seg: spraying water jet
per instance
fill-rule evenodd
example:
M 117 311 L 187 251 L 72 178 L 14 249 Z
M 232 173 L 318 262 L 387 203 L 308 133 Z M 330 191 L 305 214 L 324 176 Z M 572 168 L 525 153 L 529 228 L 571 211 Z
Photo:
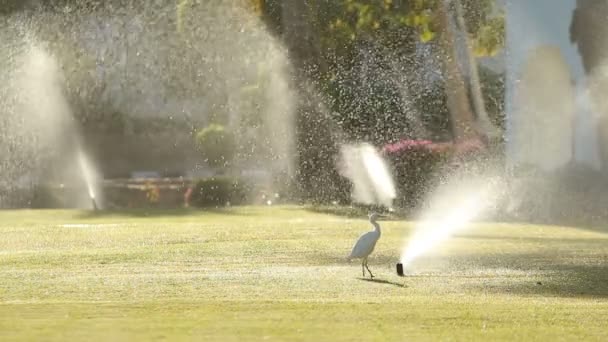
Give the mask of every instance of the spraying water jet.
M 12 90 L 18 100 L 18 105 L 9 115 L 24 117 L 30 130 L 36 135 L 36 143 L 32 142 L 32 150 L 40 153 L 48 148 L 46 154 L 50 156 L 46 163 L 55 164 L 53 168 L 59 167 L 63 169 L 64 177 L 71 177 L 71 170 L 63 167 L 75 162 L 85 183 L 87 191 L 87 199 L 91 201 L 94 211 L 99 208 L 95 191 L 95 172 L 85 153 L 78 128 L 73 119 L 73 111 L 65 93 L 65 77 L 58 61 L 51 53 L 35 40 L 24 43 L 24 47 L 19 56 L 19 71 L 15 76 Z M 65 155 L 73 154 L 76 159 L 65 159 Z
M 499 192 L 497 187 L 499 183 L 493 179 L 485 178 L 479 183 L 475 182 L 471 184 L 457 184 L 438 193 L 436 198 L 425 218 L 418 223 L 413 236 L 404 248 L 400 261 L 397 265 L 397 272 L 398 276 L 404 276 L 404 269 L 416 260 L 450 238 L 456 232 L 465 228 L 495 201 Z M 455 207 L 452 203 L 458 203 Z
M 84 153 L 82 148 L 80 144 L 78 144 L 77 156 L 79 165 L 86 184 L 88 195 L 91 201 L 93 210 L 97 212 L 99 208 L 97 203 L 96 196 L 93 183 L 94 183 L 93 179 L 94 177 L 93 170 Z
M 341 149 L 341 171 L 342 175 L 349 179 L 353 185 L 352 192 L 352 197 L 355 202 L 370 205 L 379 205 L 384 206 L 390 210 L 392 209 L 393 202 L 396 197 L 396 190 L 393 179 L 386 162 L 377 150 L 371 145 L 366 143 L 355 145 L 344 145 Z

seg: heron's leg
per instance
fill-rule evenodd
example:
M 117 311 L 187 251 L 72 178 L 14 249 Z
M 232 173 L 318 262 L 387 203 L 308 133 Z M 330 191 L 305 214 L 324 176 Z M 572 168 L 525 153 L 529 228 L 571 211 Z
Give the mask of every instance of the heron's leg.
M 374 277 L 374 276 L 368 266 L 367 257 L 365 260 L 365 267 L 368 271 L 370 275 L 370 278 L 373 279 Z
M 362 258 L 362 269 L 363 277 L 365 277 L 365 259 L 366 261 L 365 257 L 363 260 Z

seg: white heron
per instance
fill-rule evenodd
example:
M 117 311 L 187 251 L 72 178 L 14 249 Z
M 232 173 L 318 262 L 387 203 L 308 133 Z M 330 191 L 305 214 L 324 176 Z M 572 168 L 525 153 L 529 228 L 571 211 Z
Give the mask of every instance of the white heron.
M 376 222 L 380 215 L 376 213 L 371 213 L 369 216 L 369 221 L 375 229 L 360 236 L 358 240 L 354 246 L 350 255 L 348 258 L 349 261 L 353 259 L 362 259 L 362 268 L 364 278 L 365 276 L 365 268 L 369 273 L 372 280 L 374 277 L 371 271 L 368 266 L 368 259 L 369 255 L 374 251 L 375 246 L 381 235 L 381 230 L 380 225 Z

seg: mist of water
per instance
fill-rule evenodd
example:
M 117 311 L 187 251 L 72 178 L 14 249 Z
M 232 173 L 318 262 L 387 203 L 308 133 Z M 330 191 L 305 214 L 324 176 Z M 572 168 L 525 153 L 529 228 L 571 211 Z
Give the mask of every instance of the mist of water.
M 72 178 L 73 169 L 80 169 L 80 179 L 84 180 L 89 197 L 94 197 L 94 171 L 85 154 L 74 123 L 70 106 L 64 93 L 64 77 L 58 61 L 35 39 L 28 35 L 13 49 L 14 59 L 11 70 L 10 82 L 3 84 L 3 94 L 10 94 L 1 98 L 3 102 L 11 105 L 4 108 L 4 125 L 1 132 L 2 140 L 14 145 L 6 156 L 6 169 L 18 167 L 22 178 L 25 177 L 29 186 L 36 186 L 51 179 L 54 172 L 46 167 L 49 163 L 63 166 L 64 178 Z M 16 180 L 3 173 L 4 183 L 11 183 Z M 77 165 L 70 164 L 68 155 L 76 156 Z M 75 183 L 69 185 L 81 186 Z M 12 197 L 10 191 L 7 196 Z
M 68 144 L 72 142 L 71 150 L 61 149 L 60 153 L 74 153 L 78 164 L 73 167 L 80 169 L 80 178 L 84 181 L 88 196 L 92 200 L 96 199 L 95 182 L 95 172 L 84 151 L 78 130 L 73 122 L 72 111 L 63 91 L 62 81 L 63 77 L 56 60 L 49 53 L 39 46 L 34 46 L 28 55 L 30 59 L 28 70 L 36 84 L 32 82 L 21 90 L 30 96 L 30 103 L 43 121 L 47 127 L 59 134 L 66 136 Z M 44 98 L 46 103 L 31 103 L 33 98 Z M 62 147 L 57 136 L 52 140 L 58 147 Z
M 193 137 L 197 130 L 213 122 L 225 125 L 235 133 L 237 152 L 231 172 L 254 171 L 244 176 L 264 174 L 264 186 L 272 186 L 294 173 L 295 143 L 295 106 L 297 95 L 291 82 L 291 66 L 286 49 L 266 28 L 261 19 L 241 4 L 225 3 L 189 2 L 179 13 L 179 31 L 175 25 L 175 5 L 166 3 L 116 6 L 108 4 L 87 8 L 66 8 L 69 12 L 38 9 L 2 17 L 9 31 L 3 31 L 1 45 L 10 58 L 0 60 L 4 73 L 2 79 L 10 77 L 10 81 L 1 83 L 0 111 L 8 113 L 0 121 L 0 141 L 10 141 L 11 159 L 3 161 L 2 169 L 14 170 L 14 174 L 36 174 L 32 183 L 51 178 L 43 170 L 50 165 L 67 165 L 66 147 L 75 150 L 75 166 L 81 170 L 89 192 L 97 198 L 101 194 L 95 190 L 95 169 L 90 161 L 98 159 L 105 169 L 120 169 L 120 175 L 135 169 L 163 171 L 199 177 L 198 169 L 206 167 L 194 148 Z M 177 124 L 153 135 L 136 132 L 127 124 L 122 132 L 116 132 L 118 139 L 107 139 L 102 127 L 86 126 L 87 134 L 74 146 L 71 131 L 78 128 L 71 111 L 86 124 L 89 115 L 106 118 L 115 113 L 130 120 L 168 119 Z M 0 183 L 13 184 L 16 177 L 0 174 Z M 84 143 L 93 151 L 105 151 L 94 155 L 85 154 Z M 19 100 L 7 110 L 7 104 L 15 98 Z
M 345 145 L 341 148 L 342 174 L 352 182 L 352 197 L 355 202 L 371 205 L 382 205 L 388 208 L 392 207 L 393 202 L 396 197 L 396 191 L 392 176 L 385 161 L 377 150 L 371 145 L 367 143 L 353 145 Z
M 512 155 L 512 163 L 535 165 L 544 171 L 549 171 L 561 168 L 568 164 L 573 158 L 574 136 L 574 113 L 576 113 L 575 100 L 575 90 L 571 81 L 572 77 L 569 67 L 559 48 L 552 46 L 540 46 L 530 52 L 522 71 L 517 87 L 515 111 L 510 124 L 512 134 L 509 145 Z

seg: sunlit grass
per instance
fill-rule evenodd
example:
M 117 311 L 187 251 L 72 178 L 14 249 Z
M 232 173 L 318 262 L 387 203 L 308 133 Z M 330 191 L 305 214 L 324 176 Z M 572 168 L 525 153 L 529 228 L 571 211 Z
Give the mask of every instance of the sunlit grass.
M 600 340 L 608 338 L 608 233 L 572 228 L 524 225 L 478 224 L 447 242 L 434 255 L 423 257 L 411 277 L 397 278 L 394 270 L 404 238 L 410 235 L 412 225 L 403 221 L 382 222 L 383 235 L 369 263 L 378 282 L 362 281 L 360 265 L 344 260 L 358 235 L 370 229 L 366 220 L 317 213 L 297 207 L 248 207 L 208 212 L 189 210 L 157 212 L 137 211 L 98 214 L 78 211 L 0 211 L 0 340 L 145 340 L 154 339 L 239 340 L 298 340 L 513 339 L 583 339 Z

